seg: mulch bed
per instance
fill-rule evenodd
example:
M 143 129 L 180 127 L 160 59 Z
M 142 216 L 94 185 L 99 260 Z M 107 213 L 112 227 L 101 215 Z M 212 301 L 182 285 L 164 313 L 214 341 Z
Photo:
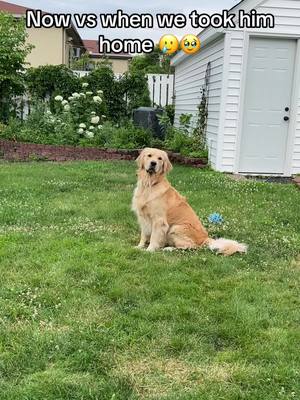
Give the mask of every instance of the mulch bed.
M 7 161 L 21 161 L 25 162 L 32 161 L 50 161 L 59 162 L 85 160 L 135 160 L 138 156 L 140 150 L 131 150 L 109 149 L 86 147 L 64 146 L 37 144 L 18 142 L 6 140 L 0 140 L 0 159 Z M 203 158 L 195 158 L 185 157 L 177 153 L 168 152 L 171 162 L 184 165 L 188 165 L 197 168 L 203 168 L 207 166 L 207 159 Z

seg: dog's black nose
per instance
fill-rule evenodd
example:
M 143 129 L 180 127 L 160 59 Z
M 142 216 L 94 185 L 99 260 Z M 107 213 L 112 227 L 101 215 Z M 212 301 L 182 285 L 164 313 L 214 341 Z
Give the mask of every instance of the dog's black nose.
M 154 167 L 157 165 L 157 162 L 153 161 L 151 161 L 151 166 Z

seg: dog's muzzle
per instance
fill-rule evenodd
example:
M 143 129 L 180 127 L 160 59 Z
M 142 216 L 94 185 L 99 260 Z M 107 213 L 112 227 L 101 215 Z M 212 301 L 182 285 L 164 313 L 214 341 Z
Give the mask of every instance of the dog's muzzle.
M 156 173 L 156 169 L 157 163 L 152 161 L 150 164 L 150 165 L 147 170 L 147 173 L 152 174 Z

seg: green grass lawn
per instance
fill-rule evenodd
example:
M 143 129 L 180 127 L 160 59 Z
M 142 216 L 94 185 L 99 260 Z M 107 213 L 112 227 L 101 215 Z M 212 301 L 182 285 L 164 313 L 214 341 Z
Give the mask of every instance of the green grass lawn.
M 251 181 L 235 182 L 221 174 L 176 166 L 169 179 L 184 194 L 213 235 L 236 239 L 249 244 L 249 253 L 228 258 L 217 256 L 204 249 L 196 251 L 151 254 L 133 249 L 139 239 L 139 230 L 130 206 L 135 180 L 135 164 L 128 162 L 80 162 L 62 164 L 40 163 L 0 165 L 0 400 L 42 400 L 79 399 L 120 400 L 131 399 L 205 400 L 234 399 L 257 400 L 300 399 L 300 298 L 299 294 L 300 252 L 300 193 L 293 185 L 277 185 Z M 226 222 L 222 227 L 208 227 L 207 216 L 216 211 L 223 215 Z

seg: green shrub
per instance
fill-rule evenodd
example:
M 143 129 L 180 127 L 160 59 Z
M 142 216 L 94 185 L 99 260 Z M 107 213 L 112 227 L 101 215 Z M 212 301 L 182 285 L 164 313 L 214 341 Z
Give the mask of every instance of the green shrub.
M 135 126 L 132 122 L 127 121 L 119 126 L 116 125 L 111 122 L 104 123 L 101 129 L 90 143 L 92 145 L 98 146 L 106 148 L 129 149 L 143 148 L 149 146 L 151 143 L 151 133 L 144 130 Z M 86 145 L 87 141 L 85 140 L 82 144 Z
M 83 79 L 89 83 L 90 88 L 94 90 L 97 88 L 102 88 L 107 104 L 107 115 L 108 119 L 118 123 L 123 120 L 131 118 L 132 110 L 140 106 L 149 106 L 151 102 L 150 99 L 147 80 L 143 73 L 125 74 L 119 78 L 116 78 L 111 68 L 105 64 L 100 64 L 100 66 Z
M 54 99 L 54 112 L 51 112 L 49 102 L 41 101 L 36 101 L 32 106 L 32 111 L 25 122 L 22 123 L 16 119 L 11 120 L 9 124 L 1 134 L 2 137 L 21 141 L 46 144 L 70 144 L 75 145 L 80 143 L 81 139 L 85 138 L 91 141 L 97 134 L 101 130 L 103 121 L 105 117 L 104 113 L 106 108 L 103 99 L 102 91 L 94 92 L 89 91 L 84 83 L 83 92 L 76 92 L 66 100 L 63 96 L 57 95 Z
M 12 104 L 12 100 L 14 96 L 23 94 L 25 89 L 24 80 L 25 59 L 34 46 L 27 44 L 27 35 L 24 18 L 18 19 L 11 14 L 5 13 L 0 11 L 0 121 L 7 122 L 10 116 L 10 111 Z
M 165 133 L 166 137 L 162 147 L 166 148 L 168 150 L 172 151 L 177 152 L 185 156 L 198 157 L 207 157 L 208 153 L 206 147 L 200 147 L 198 139 L 194 132 L 190 133 L 192 129 L 191 124 L 192 114 L 181 114 L 179 122 L 179 127 L 174 127 L 166 110 L 162 115 L 158 117 L 160 122 L 163 126 Z
M 73 93 L 79 91 L 81 87 L 81 80 L 69 68 L 64 65 L 48 65 L 44 66 L 41 66 L 37 68 L 29 68 L 26 73 L 26 84 L 28 92 L 33 98 L 43 99 L 50 98 L 58 94 L 62 95 L 64 97 L 69 97 Z

